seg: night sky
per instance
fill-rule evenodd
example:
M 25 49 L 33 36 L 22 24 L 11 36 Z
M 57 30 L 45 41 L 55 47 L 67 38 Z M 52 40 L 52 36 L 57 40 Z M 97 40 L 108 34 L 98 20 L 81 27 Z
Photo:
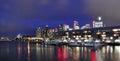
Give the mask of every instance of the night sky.
M 22 33 L 24 35 L 35 35 L 35 29 L 38 27 L 43 27 L 47 24 L 51 27 L 55 27 L 59 24 L 69 24 L 72 28 L 74 18 L 77 18 L 79 22 L 80 26 L 85 25 L 83 24 L 90 23 L 91 25 L 92 20 L 98 18 L 96 17 L 100 16 L 104 17 L 102 19 L 108 27 L 109 26 L 115 26 L 120 24 L 120 0 L 0 0 L 0 36 L 8 36 L 12 37 L 17 35 L 18 33 Z

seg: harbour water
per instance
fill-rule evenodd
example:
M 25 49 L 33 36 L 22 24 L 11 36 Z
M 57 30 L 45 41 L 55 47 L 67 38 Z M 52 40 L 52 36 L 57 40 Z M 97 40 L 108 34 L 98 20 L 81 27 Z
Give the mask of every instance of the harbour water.
M 43 45 L 36 43 L 35 44 L 27 42 L 0 42 L 0 61 L 120 61 L 120 46 L 104 46 L 100 48 L 88 47 L 76 47 L 60 46 L 44 45 Z

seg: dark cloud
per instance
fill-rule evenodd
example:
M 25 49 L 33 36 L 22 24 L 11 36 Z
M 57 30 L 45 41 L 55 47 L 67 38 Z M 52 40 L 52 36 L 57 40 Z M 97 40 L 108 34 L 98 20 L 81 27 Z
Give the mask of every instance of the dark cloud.
M 91 14 L 95 17 L 100 16 L 102 16 L 104 21 L 108 26 L 119 25 L 120 21 L 120 11 L 119 13 L 120 9 L 120 0 L 86 0 L 86 6 L 87 4 L 86 9 L 89 11 L 87 12 Z
M 58 20 L 64 17 L 66 18 L 67 16 L 67 20 L 70 16 L 71 17 L 77 14 L 78 15 L 79 15 L 84 11 L 83 8 L 83 4 L 82 2 L 84 1 L 78 1 L 76 0 L 76 2 L 67 0 L 18 0 L 20 1 L 13 2 L 12 6 L 13 5 L 15 6 L 11 7 L 12 9 L 11 11 L 14 16 L 16 16 L 16 18 L 34 18 L 38 17 L 38 18 L 50 20 L 53 19 L 58 19 Z

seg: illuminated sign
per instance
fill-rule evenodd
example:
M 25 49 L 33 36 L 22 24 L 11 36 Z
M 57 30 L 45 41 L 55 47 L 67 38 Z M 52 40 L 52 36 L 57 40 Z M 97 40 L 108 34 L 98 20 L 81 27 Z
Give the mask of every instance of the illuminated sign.
M 93 23 L 93 27 L 103 27 L 103 23 L 104 22 L 101 21 Z

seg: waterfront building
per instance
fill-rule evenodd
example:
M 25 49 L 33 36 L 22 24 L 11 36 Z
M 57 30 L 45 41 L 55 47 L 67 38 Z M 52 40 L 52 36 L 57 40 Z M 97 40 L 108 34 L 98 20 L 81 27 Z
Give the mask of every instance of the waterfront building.
M 22 35 L 20 34 L 18 34 L 16 38 L 18 39 L 22 39 Z
M 6 37 L 0 37 L 0 41 L 10 41 L 10 38 Z
M 98 17 L 98 19 L 97 20 L 93 20 L 93 28 L 105 27 L 104 26 L 104 24 L 102 20 L 102 17 Z
M 120 26 L 114 26 L 112 27 L 105 27 L 95 28 L 81 29 L 77 30 L 65 31 L 57 32 L 59 33 L 55 36 L 64 37 L 65 37 L 65 36 L 69 38 L 78 38 L 78 37 L 82 39 L 87 39 L 91 38 L 96 39 L 101 39 L 99 40 L 104 39 L 110 38 L 108 39 L 114 39 L 112 40 L 119 38 L 120 36 Z

